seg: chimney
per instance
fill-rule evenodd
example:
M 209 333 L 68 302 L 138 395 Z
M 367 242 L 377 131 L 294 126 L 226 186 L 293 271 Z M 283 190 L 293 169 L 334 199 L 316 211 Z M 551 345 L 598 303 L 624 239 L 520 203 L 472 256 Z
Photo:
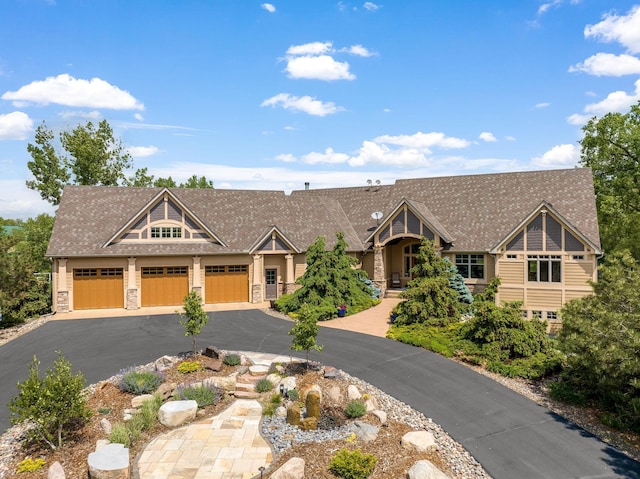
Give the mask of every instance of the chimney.
M 305 182 L 305 190 L 309 190 L 310 184 L 309 182 Z

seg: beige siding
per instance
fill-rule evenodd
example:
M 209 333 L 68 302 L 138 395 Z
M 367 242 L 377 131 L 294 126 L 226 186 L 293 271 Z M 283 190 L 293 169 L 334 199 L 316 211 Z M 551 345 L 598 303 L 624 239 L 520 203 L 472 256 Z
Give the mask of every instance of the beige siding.
M 564 278 L 566 286 L 581 286 L 586 285 L 588 280 L 592 278 L 594 270 L 593 264 L 588 262 L 565 262 L 565 274 Z
M 562 305 L 562 291 L 559 289 L 536 289 L 530 288 L 527 290 L 526 305 L 526 309 L 534 310 L 555 311 L 560 309 Z
M 500 303 L 518 301 L 524 301 L 524 288 L 511 288 L 499 287 L 498 302 Z
M 594 292 L 590 289 L 588 290 L 569 290 L 565 291 L 565 302 L 567 302 L 574 299 L 578 299 L 591 294 Z
M 513 283 L 518 284 L 522 284 L 525 278 L 525 265 L 523 262 L 514 260 L 503 260 L 499 262 L 499 275 L 501 279 L 502 284 Z

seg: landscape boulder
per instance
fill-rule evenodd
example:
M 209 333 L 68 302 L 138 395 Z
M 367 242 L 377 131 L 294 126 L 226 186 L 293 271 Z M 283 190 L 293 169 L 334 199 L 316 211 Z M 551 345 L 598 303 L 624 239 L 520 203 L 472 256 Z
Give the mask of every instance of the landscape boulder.
M 437 468 L 434 464 L 427 460 L 420 460 L 415 463 L 409 470 L 407 475 L 407 479 L 449 479 L 449 476 L 445 474 Z
M 347 396 L 349 401 L 361 399 L 362 397 L 361 393 L 355 385 L 349 385 L 347 389 Z
M 427 452 L 436 448 L 436 446 L 433 434 L 427 431 L 411 431 L 404 435 L 401 440 L 401 445 L 406 449 L 421 452 Z
M 153 400 L 154 396 L 150 394 L 141 394 L 143 395 L 134 396 L 131 401 L 131 407 L 135 409 L 141 407 L 144 402 L 148 400 Z
M 371 442 L 377 439 L 379 431 L 379 428 L 375 426 L 362 421 L 355 421 L 354 426 L 354 432 L 359 439 L 365 442 Z
M 88 456 L 88 460 L 89 475 L 90 479 L 129 479 L 129 449 L 125 448 L 123 444 L 112 443 L 102 447 Z
M 48 468 L 47 477 L 47 479 L 66 479 L 66 476 L 63 468 L 60 462 L 56 461 Z
M 294 457 L 290 459 L 273 473 L 271 476 L 272 479 L 304 479 L 305 475 L 305 460 L 298 457 Z
M 178 362 L 179 359 L 166 355 L 157 359 L 154 364 L 155 370 L 161 372 L 166 370 L 172 368 L 174 364 Z
M 192 400 L 180 400 L 178 401 L 169 401 L 161 406 L 158 412 L 158 419 L 165 427 L 176 427 L 195 419 L 198 407 L 196 401 Z

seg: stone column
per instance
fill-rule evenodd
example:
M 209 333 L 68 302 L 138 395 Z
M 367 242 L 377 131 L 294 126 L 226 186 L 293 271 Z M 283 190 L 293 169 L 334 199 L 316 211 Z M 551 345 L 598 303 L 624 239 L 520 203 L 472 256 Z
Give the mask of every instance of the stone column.
M 127 291 L 126 306 L 127 310 L 133 310 L 138 309 L 138 291 L 136 277 L 136 257 L 128 257 L 128 272 Z
M 252 303 L 259 303 L 263 301 L 263 287 L 262 282 L 263 270 L 262 255 L 257 254 L 253 256 L 253 270 L 252 293 Z
M 67 258 L 61 258 L 56 261 L 58 261 L 57 286 L 56 299 L 56 312 L 66 312 L 70 311 L 69 304 L 69 293 L 67 283 Z
M 294 258 L 292 254 L 285 255 L 286 263 L 286 272 L 284 293 L 288 294 L 292 293 L 295 289 L 295 276 L 293 258 Z
M 381 290 L 381 297 L 384 297 L 387 285 L 385 268 L 384 261 L 384 247 L 377 244 L 374 248 L 374 275 L 373 282 L 375 286 Z
M 193 273 L 192 290 L 195 291 L 202 297 L 201 269 L 201 258 L 198 256 L 193 256 Z

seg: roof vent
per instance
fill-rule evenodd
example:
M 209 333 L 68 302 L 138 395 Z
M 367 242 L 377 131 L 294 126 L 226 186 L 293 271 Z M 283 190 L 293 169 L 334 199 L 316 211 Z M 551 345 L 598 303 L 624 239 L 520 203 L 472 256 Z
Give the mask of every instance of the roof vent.
M 309 182 L 305 182 L 305 190 L 309 190 L 310 184 Z

